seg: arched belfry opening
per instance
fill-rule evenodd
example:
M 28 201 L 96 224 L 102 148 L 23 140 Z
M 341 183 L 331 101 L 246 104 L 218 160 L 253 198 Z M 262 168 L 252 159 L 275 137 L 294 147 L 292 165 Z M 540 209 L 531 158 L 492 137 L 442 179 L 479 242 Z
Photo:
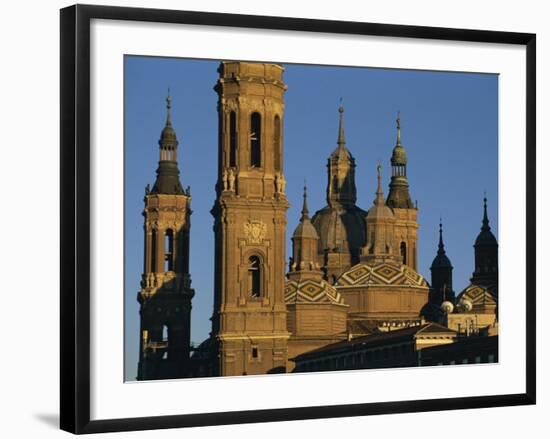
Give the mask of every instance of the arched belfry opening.
M 165 233 L 164 248 L 164 265 L 165 263 L 164 270 L 166 272 L 174 270 L 173 262 L 174 258 L 173 259 L 174 253 L 174 235 L 172 229 L 167 229 Z
M 407 246 L 405 242 L 401 242 L 400 247 L 400 252 L 402 260 L 402 264 L 405 265 L 407 265 Z
M 253 167 L 259 168 L 262 166 L 261 147 L 261 116 L 259 112 L 255 112 L 251 114 L 250 125 L 250 165 Z
M 259 256 L 254 255 L 249 257 L 248 264 L 248 292 L 251 297 L 258 297 L 262 296 L 261 274 L 261 262 Z
M 281 163 L 281 158 L 282 154 L 281 147 L 281 121 L 279 116 L 275 114 L 274 121 L 274 136 L 273 140 L 274 146 L 273 144 L 274 158 L 274 168 L 275 172 L 281 172 L 282 168 Z
M 236 127 L 237 125 L 236 120 L 236 116 L 235 111 L 231 111 L 229 118 L 229 167 L 236 167 L 237 157 L 237 132 Z

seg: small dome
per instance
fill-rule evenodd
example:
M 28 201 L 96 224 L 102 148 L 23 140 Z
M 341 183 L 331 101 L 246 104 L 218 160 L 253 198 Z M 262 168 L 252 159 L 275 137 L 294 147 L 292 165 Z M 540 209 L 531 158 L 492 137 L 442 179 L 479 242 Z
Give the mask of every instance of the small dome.
M 319 239 L 317 231 L 309 219 L 300 222 L 294 231 L 293 235 L 294 239 L 299 237 L 304 238 Z
M 393 211 L 385 203 L 380 205 L 374 205 L 368 210 L 367 217 L 367 221 L 374 219 L 381 219 L 385 218 L 389 219 L 393 219 L 394 217 Z
M 483 285 L 472 283 L 461 292 L 457 297 L 457 303 L 465 303 L 467 300 L 473 307 L 481 305 L 487 305 L 496 304 L 498 300 L 498 285 Z
M 343 206 L 327 206 L 316 212 L 312 219 L 312 223 L 317 231 L 320 240 L 319 247 L 319 251 L 338 249 L 341 251 L 348 251 L 352 249 L 359 249 L 363 247 L 365 243 L 365 220 L 366 212 L 356 206 L 345 207 Z
M 160 146 L 171 145 L 176 145 L 177 147 L 178 142 L 175 130 L 173 128 L 171 125 L 166 125 L 162 131 L 159 143 Z
M 394 165 L 406 165 L 407 163 L 407 158 L 405 148 L 400 144 L 399 144 L 394 147 L 391 159 L 391 164 Z
M 371 265 L 362 263 L 356 265 L 342 275 L 334 286 L 340 287 L 369 286 L 386 286 L 391 285 L 393 286 L 428 287 L 426 280 L 418 273 L 406 265 L 398 264 L 385 261 Z
M 475 243 L 476 247 L 478 245 L 498 245 L 496 238 L 493 233 L 489 230 L 482 230 L 477 237 Z
M 298 281 L 290 280 L 286 282 L 284 294 L 286 304 L 301 303 L 328 303 L 344 305 L 345 304 L 339 292 L 332 286 L 323 280 L 317 281 L 318 280 L 307 279 L 309 280 Z
M 448 301 L 444 301 L 441 305 L 441 311 L 445 313 L 445 314 L 449 314 L 453 312 L 454 308 L 454 306 L 452 302 Z
M 443 254 L 438 254 L 434 259 L 432 263 L 431 268 L 452 268 L 452 265 L 450 260 L 445 253 L 441 253 Z

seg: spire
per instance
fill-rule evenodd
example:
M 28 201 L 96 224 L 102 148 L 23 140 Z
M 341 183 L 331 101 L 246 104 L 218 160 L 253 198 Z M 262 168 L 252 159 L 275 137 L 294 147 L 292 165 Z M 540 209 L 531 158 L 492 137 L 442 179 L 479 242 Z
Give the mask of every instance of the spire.
M 309 212 L 307 204 L 307 187 L 305 182 L 304 181 L 303 201 L 303 205 L 301 213 L 302 214 L 301 219 L 302 222 L 307 219 L 309 220 Z
M 166 122 L 161 134 L 159 141 L 159 165 L 157 169 L 157 177 L 151 193 L 176 194 L 185 194 L 179 178 L 179 172 L 177 160 L 177 148 L 179 143 L 171 121 L 171 109 L 172 103 L 169 88 L 166 100 Z
M 374 205 L 380 206 L 385 204 L 384 196 L 382 188 L 381 179 L 381 170 L 382 168 L 379 160 L 377 167 L 377 186 L 376 197 L 374 201 Z
M 432 280 L 431 284 L 432 288 L 430 302 L 440 305 L 445 300 L 449 300 L 454 303 L 454 293 L 452 287 L 452 273 L 453 267 L 450 260 L 447 256 L 444 248 L 443 235 L 442 220 L 440 216 L 439 227 L 439 241 L 437 254 L 434 259 L 430 267 Z
M 337 145 L 329 157 L 328 162 L 327 203 L 331 206 L 351 206 L 355 205 L 356 199 L 355 172 L 355 160 L 346 146 L 343 117 L 344 109 L 341 101 L 338 109 L 339 115 L 339 123 Z
M 166 124 L 167 128 L 169 125 L 171 128 L 171 103 L 170 88 L 168 88 L 168 91 L 166 101 L 167 115 Z
M 396 120 L 396 144 L 393 149 L 391 158 L 392 174 L 389 193 L 387 201 L 388 206 L 395 208 L 401 208 L 412 209 L 414 206 L 409 193 L 409 186 L 407 176 L 407 158 L 405 149 L 401 142 L 401 129 L 400 112 L 398 112 Z
M 400 124 L 400 111 L 398 111 L 396 122 L 397 126 L 397 134 L 396 145 L 401 145 L 401 141 Z
M 342 98 L 340 98 L 340 105 L 338 110 L 340 114 L 339 119 L 339 125 L 338 138 L 337 142 L 340 150 L 345 148 L 345 135 L 344 131 L 343 118 L 344 108 L 342 102 Z
M 171 100 L 170 91 L 168 88 L 168 93 L 166 99 L 166 113 L 167 111 L 165 127 L 163 128 L 159 142 L 161 160 L 169 160 L 176 161 L 176 157 L 175 152 L 177 148 L 178 144 L 177 137 L 175 131 L 172 126 L 171 119 Z M 168 153 L 169 150 L 172 153 Z
M 438 251 L 438 255 L 445 254 L 444 243 L 443 244 L 443 239 L 442 220 L 440 216 L 439 231 L 439 238 Z
M 483 215 L 482 226 L 481 230 L 484 232 L 489 231 L 491 230 L 489 224 L 489 222 L 487 212 L 487 202 L 486 193 L 484 193 L 484 200 L 483 198 L 484 204 L 484 211 Z

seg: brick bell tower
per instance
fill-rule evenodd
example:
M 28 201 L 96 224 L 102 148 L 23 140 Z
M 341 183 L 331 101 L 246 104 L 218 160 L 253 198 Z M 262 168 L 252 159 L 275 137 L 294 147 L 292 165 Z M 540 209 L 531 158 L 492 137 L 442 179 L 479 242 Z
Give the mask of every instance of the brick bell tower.
M 389 193 L 386 203 L 393 210 L 395 217 L 394 236 L 394 240 L 400 254 L 402 263 L 417 271 L 418 269 L 417 251 L 418 231 L 418 221 L 417 223 L 418 210 L 417 206 L 412 202 L 409 191 L 409 185 L 407 175 L 407 157 L 405 149 L 401 142 L 401 125 L 399 113 L 396 121 L 397 127 L 397 133 L 396 144 L 393 150 L 391 160 L 392 174 Z
M 286 184 L 282 167 L 282 126 L 286 86 L 283 82 L 283 67 L 275 64 L 240 62 L 222 62 L 218 70 L 219 79 L 214 89 L 218 93 L 219 139 L 218 179 L 216 187 L 217 197 L 213 208 L 215 240 L 215 286 L 213 328 L 218 353 L 217 372 L 223 376 L 285 372 L 287 358 L 287 341 L 289 337 L 286 327 L 286 310 L 284 298 L 285 265 L 286 213 L 289 205 L 285 193 Z
M 140 354 L 137 380 L 180 378 L 188 375 L 190 346 L 190 324 L 191 300 L 194 294 L 189 273 L 189 260 L 190 206 L 191 198 L 189 189 L 184 190 L 180 182 L 177 155 L 178 140 L 171 123 L 171 98 L 167 96 L 167 120 L 159 141 L 160 157 L 155 184 L 151 190 L 148 184 L 145 190 L 144 227 L 144 267 L 138 300 L 140 304 Z

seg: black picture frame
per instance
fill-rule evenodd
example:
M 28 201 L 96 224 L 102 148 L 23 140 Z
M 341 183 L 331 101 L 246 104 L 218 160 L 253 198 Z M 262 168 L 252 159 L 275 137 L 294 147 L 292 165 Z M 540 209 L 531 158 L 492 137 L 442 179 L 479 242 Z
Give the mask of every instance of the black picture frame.
M 447 410 L 535 404 L 536 398 L 536 296 L 536 82 L 536 34 L 321 20 L 118 7 L 75 5 L 61 10 L 60 32 L 61 130 L 61 231 L 61 348 L 60 425 L 62 429 L 76 434 L 275 421 Z M 213 413 L 189 414 L 121 419 L 90 420 L 90 133 L 90 23 L 92 19 L 123 20 L 264 29 L 396 37 L 521 45 L 526 47 L 526 188 L 526 278 L 526 392 L 516 394 L 389 402 Z

